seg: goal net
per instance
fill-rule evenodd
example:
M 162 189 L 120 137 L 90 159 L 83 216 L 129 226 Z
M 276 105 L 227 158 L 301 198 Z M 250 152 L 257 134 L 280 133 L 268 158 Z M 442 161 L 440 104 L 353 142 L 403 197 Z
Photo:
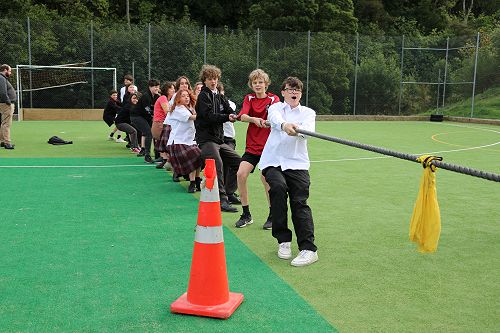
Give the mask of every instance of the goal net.
M 107 102 L 109 96 L 109 92 L 117 87 L 116 76 L 116 68 L 94 67 L 82 66 L 83 64 L 70 64 L 66 65 L 47 66 L 37 65 L 16 65 L 16 80 L 18 91 L 18 108 L 21 120 L 23 108 L 79 109 L 91 109 L 104 108 Z

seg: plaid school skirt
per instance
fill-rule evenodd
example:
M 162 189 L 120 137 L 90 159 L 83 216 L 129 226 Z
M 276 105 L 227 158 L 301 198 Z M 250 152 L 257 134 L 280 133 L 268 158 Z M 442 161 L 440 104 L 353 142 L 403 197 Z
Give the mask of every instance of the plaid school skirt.
M 170 162 L 173 170 L 176 174 L 181 175 L 187 175 L 193 171 L 199 168 L 202 164 L 201 155 L 201 151 L 197 145 L 175 144 L 168 146 L 170 158 Z
M 162 130 L 161 134 L 160 135 L 160 139 L 155 141 L 155 150 L 159 152 L 164 152 L 168 153 L 168 149 L 167 144 L 171 131 L 171 126 L 169 125 L 165 125 Z

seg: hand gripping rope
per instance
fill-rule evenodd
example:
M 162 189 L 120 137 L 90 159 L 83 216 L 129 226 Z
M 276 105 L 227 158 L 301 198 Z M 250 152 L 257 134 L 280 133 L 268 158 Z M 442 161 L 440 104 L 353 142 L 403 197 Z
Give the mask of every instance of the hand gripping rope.
M 462 166 L 442 162 L 442 158 L 438 157 L 434 157 L 426 161 L 422 161 L 419 156 L 388 150 L 388 149 L 360 143 L 326 135 L 301 129 L 296 129 L 296 132 L 302 134 L 314 137 L 321 139 L 338 143 L 386 155 L 414 162 L 421 163 L 425 167 L 429 165 L 434 172 L 435 167 L 459 173 L 481 178 L 492 181 L 500 182 L 500 174 L 491 173 Z

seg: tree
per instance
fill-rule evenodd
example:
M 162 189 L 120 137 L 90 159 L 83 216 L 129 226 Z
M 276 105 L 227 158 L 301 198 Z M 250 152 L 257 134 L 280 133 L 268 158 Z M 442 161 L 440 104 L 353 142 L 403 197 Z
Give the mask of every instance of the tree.
M 275 0 L 271 1 L 265 0 L 259 0 L 251 6 L 249 11 L 250 20 L 254 28 L 258 28 L 281 31 L 317 31 L 330 32 L 335 31 L 347 33 L 354 33 L 357 28 L 357 21 L 354 15 L 354 8 L 352 0 Z

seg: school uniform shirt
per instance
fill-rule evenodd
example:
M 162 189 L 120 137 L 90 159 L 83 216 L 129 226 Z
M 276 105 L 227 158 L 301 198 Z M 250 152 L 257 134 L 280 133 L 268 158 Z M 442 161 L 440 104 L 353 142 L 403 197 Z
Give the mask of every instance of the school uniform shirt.
M 301 134 L 294 136 L 289 136 L 286 132 L 281 129 L 282 123 L 295 123 L 302 129 L 315 132 L 315 119 L 316 115 L 315 111 L 307 107 L 300 105 L 293 109 L 287 103 L 279 102 L 269 107 L 267 120 L 270 121 L 271 131 L 263 150 L 260 161 L 259 166 L 261 170 L 271 166 L 276 167 L 280 166 L 283 171 L 288 169 L 297 170 L 309 170 L 310 164 L 307 147 L 307 140 L 305 136 Z
M 124 97 L 127 91 L 127 87 L 125 86 L 124 86 L 120 88 L 120 99 L 119 99 L 122 104 L 124 101 Z
M 164 109 L 162 108 L 161 103 L 163 103 L 168 104 L 169 100 L 168 102 L 166 95 L 162 95 L 156 99 L 154 106 L 153 117 L 153 121 L 164 122 L 166 117 L 166 113 Z
M 182 105 L 177 105 L 174 110 L 169 116 L 169 122 L 172 128 L 167 145 L 168 146 L 174 144 L 180 144 L 191 145 L 196 144 L 195 137 L 195 128 L 194 121 L 189 119 L 192 114 L 190 110 L 188 110 L 186 106 Z
M 234 125 L 232 122 L 228 121 L 223 124 L 224 139 L 225 138 L 235 138 L 236 135 Z M 236 111 L 236 104 L 230 100 L 228 98 L 228 101 L 230 108 L 234 111 L 232 112 Z
M 249 94 L 245 96 L 242 108 L 238 115 L 239 120 L 243 114 L 253 117 L 260 118 L 266 120 L 268 119 L 268 110 L 271 105 L 281 101 L 277 96 L 268 92 L 266 97 L 262 98 L 257 98 L 255 93 Z M 249 123 L 246 138 L 246 146 L 245 151 L 254 155 L 261 155 L 261 154 L 270 132 L 270 128 L 261 128 L 253 123 Z

